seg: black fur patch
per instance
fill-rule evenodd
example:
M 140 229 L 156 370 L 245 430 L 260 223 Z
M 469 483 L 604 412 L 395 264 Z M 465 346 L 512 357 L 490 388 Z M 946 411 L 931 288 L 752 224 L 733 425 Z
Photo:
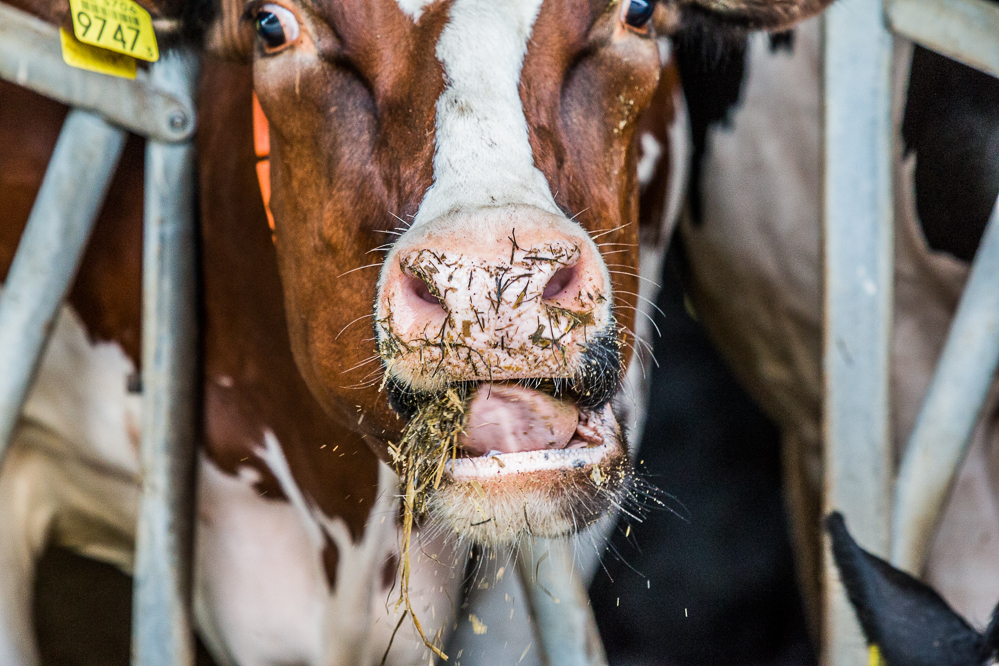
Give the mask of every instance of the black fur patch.
M 921 226 L 930 247 L 970 262 L 976 251 L 999 192 L 999 80 L 916 45 L 913 55 L 909 89 L 902 130 L 907 152 L 916 153 L 916 206 Z
M 702 166 L 709 129 L 715 125 L 728 126 L 734 109 L 738 106 L 746 73 L 746 60 L 747 40 L 745 34 L 736 32 L 720 33 L 705 26 L 695 24 L 682 30 L 676 37 L 676 55 L 689 114 L 692 138 L 692 161 L 690 175 L 688 204 L 693 225 L 698 226 L 703 222 L 703 198 L 701 188 Z
M 774 33 L 769 36 L 769 40 L 770 52 L 775 53 L 785 51 L 792 54 L 794 50 L 794 30 L 789 30 L 784 32 Z

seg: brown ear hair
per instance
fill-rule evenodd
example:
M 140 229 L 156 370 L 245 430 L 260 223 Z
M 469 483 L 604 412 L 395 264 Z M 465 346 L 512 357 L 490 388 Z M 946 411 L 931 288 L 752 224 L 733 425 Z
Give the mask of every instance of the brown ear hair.
M 832 0 L 668 0 L 665 4 L 671 13 L 676 12 L 681 16 L 679 22 L 683 27 L 702 25 L 707 28 L 731 31 L 761 30 L 777 32 L 789 29 L 799 22 L 819 13 L 831 4 Z

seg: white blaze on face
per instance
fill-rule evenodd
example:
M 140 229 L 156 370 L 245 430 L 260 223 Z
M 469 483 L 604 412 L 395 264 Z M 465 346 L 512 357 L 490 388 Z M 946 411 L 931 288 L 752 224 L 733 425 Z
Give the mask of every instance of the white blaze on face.
M 519 89 L 522 66 L 535 20 L 543 0 L 454 0 L 447 23 L 439 39 L 436 54 L 444 69 L 446 86 L 436 105 L 436 141 L 434 163 L 434 183 L 427 192 L 413 223 L 414 227 L 451 212 L 514 204 L 526 204 L 561 216 L 545 177 L 535 166 Z M 399 0 L 412 5 L 414 0 Z

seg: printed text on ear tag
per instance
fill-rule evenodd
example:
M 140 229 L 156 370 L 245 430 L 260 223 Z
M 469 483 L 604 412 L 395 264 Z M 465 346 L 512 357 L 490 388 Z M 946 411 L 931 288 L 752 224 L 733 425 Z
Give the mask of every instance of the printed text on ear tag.
M 64 29 L 60 28 L 60 35 L 63 59 L 66 64 L 77 68 L 123 78 L 134 79 L 136 75 L 136 62 L 133 58 L 82 43 Z
M 74 34 L 82 42 L 128 56 L 152 62 L 159 60 L 159 53 L 151 18 L 148 12 L 132 0 L 69 0 Z

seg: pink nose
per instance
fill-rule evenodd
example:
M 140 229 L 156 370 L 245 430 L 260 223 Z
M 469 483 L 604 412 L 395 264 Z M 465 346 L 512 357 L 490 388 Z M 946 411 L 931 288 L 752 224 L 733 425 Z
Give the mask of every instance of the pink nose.
M 586 340 L 610 323 L 610 284 L 606 268 L 595 245 L 578 225 L 544 213 L 540 221 L 493 215 L 451 224 L 438 229 L 415 230 L 413 239 L 403 237 L 387 261 L 380 284 L 378 308 L 380 351 L 394 372 L 416 386 L 432 386 L 449 381 L 571 376 L 575 359 L 585 348 Z

